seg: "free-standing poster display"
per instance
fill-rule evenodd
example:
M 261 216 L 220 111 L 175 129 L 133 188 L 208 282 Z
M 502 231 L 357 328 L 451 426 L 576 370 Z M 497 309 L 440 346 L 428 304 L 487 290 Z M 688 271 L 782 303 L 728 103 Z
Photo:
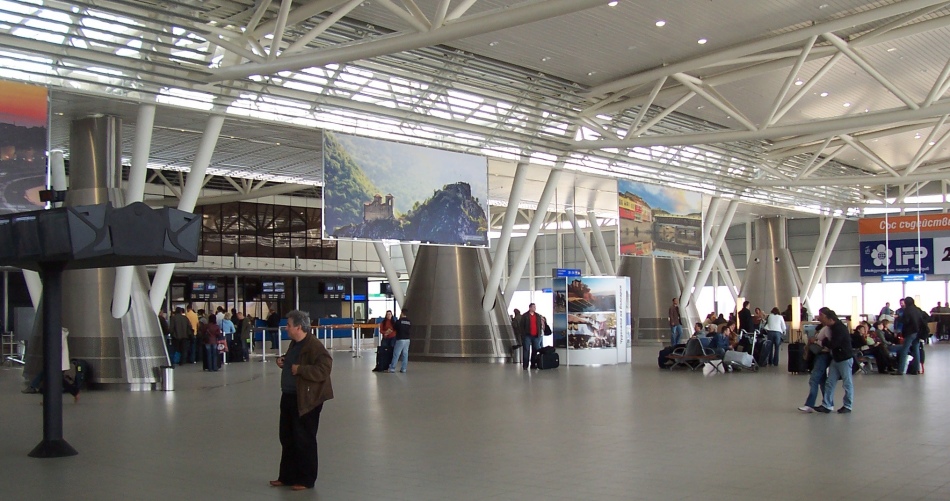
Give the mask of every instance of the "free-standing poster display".
M 703 254 L 702 229 L 702 194 L 684 190 L 640 183 L 620 178 L 618 185 L 619 228 L 620 254 L 634 256 L 701 258 Z
M 33 85 L 4 81 L 0 81 L 0 215 L 42 209 L 45 204 L 39 200 L 39 193 L 46 188 L 48 139 L 48 92 L 46 88 Z
M 488 247 L 488 174 L 486 157 L 356 136 L 325 132 L 323 149 L 324 199 L 324 238 L 398 241 L 440 245 Z
M 629 277 L 568 277 L 553 279 L 552 290 L 554 298 L 554 309 L 552 327 L 555 345 L 561 355 L 562 362 L 569 365 L 609 365 L 630 362 L 630 304 Z

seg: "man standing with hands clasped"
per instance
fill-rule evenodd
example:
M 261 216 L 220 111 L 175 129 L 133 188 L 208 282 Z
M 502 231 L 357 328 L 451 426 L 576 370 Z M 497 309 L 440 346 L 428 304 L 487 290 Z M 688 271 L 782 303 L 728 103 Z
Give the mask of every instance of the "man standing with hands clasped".
M 310 318 L 308 313 L 295 310 L 287 314 L 287 331 L 291 341 L 288 351 L 276 361 L 281 370 L 281 390 L 279 435 L 282 451 L 278 480 L 269 481 L 272 487 L 289 486 L 296 491 L 313 488 L 318 475 L 318 454 L 316 437 L 323 403 L 333 397 L 330 375 L 332 368 L 332 358 L 322 343 L 310 333 Z
M 529 362 L 532 369 L 536 368 L 534 354 L 540 350 L 544 323 L 541 315 L 536 312 L 536 303 L 530 303 L 528 311 L 521 316 L 522 348 L 522 362 L 523 370 L 527 370 L 529 366 Z

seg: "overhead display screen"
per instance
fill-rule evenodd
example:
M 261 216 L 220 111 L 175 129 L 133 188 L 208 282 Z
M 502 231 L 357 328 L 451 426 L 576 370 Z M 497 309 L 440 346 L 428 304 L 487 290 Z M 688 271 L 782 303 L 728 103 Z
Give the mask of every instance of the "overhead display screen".
M 323 154 L 324 190 L 324 234 L 326 238 L 398 241 L 440 245 L 488 247 L 488 196 L 487 161 L 485 157 L 349 135 L 325 132 Z

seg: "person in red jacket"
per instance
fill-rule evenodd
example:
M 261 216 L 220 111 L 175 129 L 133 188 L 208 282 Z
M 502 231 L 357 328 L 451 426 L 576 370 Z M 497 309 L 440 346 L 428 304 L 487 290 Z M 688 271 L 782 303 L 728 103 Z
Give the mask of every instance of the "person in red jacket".
M 528 311 L 521 316 L 522 346 L 522 360 L 523 370 L 527 370 L 529 366 L 529 361 L 532 369 L 536 368 L 534 361 L 534 354 L 540 351 L 544 325 L 543 317 L 536 312 L 536 303 L 530 303 Z

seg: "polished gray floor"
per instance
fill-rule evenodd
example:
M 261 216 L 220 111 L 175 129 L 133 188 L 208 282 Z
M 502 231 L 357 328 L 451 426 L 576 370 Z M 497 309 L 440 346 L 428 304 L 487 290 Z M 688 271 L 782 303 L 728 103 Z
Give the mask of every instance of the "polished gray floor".
M 805 415 L 798 412 L 807 391 L 807 378 L 776 369 L 705 377 L 699 373 L 661 371 L 655 366 L 656 348 L 634 348 L 634 364 L 612 367 L 571 367 L 537 373 L 510 365 L 410 363 L 408 374 L 372 374 L 372 353 L 356 360 L 346 351 L 335 351 L 333 382 L 337 398 L 326 404 L 320 428 L 320 475 L 316 489 L 297 493 L 268 487 L 267 481 L 276 477 L 279 446 L 277 441 L 278 369 L 271 363 L 232 364 L 215 374 L 191 367 L 176 370 L 176 392 L 85 392 L 77 405 L 65 400 L 65 437 L 80 453 L 79 457 L 36 460 L 26 455 L 41 438 L 41 396 L 20 394 L 20 370 L 0 368 L 0 499 L 208 499 L 441 500 L 660 499 L 665 500 L 760 499 L 950 499 L 950 398 L 946 397 L 950 346 L 930 346 L 926 375 L 898 377 L 875 375 L 857 376 L 855 412 L 850 415 Z

